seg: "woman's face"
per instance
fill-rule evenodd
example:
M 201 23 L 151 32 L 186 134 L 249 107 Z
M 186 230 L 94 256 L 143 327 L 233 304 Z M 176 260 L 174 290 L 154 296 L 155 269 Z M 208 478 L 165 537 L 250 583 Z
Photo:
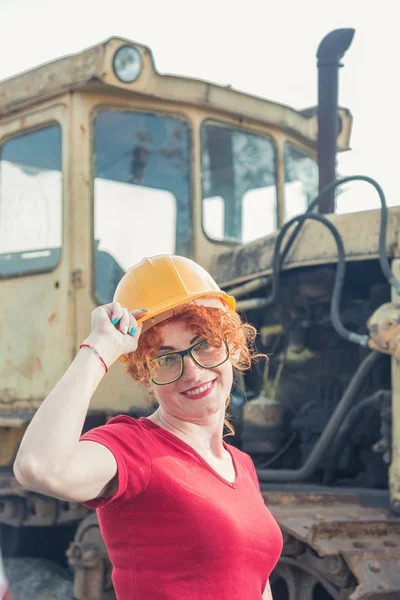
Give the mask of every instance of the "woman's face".
M 225 403 L 231 391 L 233 380 L 233 374 L 232 365 L 229 359 L 217 368 L 205 369 L 200 367 L 187 355 L 184 359 L 184 367 L 182 376 L 175 382 L 160 386 L 149 380 L 147 385 L 157 399 L 163 411 L 176 418 L 193 422 L 202 422 L 208 417 L 221 411 L 225 414 Z M 186 328 L 186 323 L 182 319 L 164 324 L 161 330 L 163 338 L 163 342 L 158 354 L 159 355 L 177 350 L 181 351 L 186 349 L 202 339 Z

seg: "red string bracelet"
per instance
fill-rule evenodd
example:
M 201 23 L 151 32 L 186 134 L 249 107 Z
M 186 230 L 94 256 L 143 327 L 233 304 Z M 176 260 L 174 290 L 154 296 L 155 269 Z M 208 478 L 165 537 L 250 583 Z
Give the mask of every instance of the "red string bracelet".
M 80 347 L 80 349 L 84 347 L 90 348 L 99 359 L 104 367 L 106 373 L 108 372 L 108 368 L 105 362 L 100 354 L 97 350 L 97 349 L 92 346 L 88 344 L 81 344 Z

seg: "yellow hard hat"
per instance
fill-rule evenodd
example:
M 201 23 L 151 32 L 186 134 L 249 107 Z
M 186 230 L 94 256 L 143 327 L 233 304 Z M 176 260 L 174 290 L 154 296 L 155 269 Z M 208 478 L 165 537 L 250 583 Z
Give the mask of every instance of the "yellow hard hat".
M 218 306 L 215 300 L 219 300 L 230 309 L 236 310 L 236 302 L 234 298 L 222 291 L 208 272 L 195 262 L 185 257 L 173 255 L 160 255 L 150 258 L 146 258 L 129 269 L 118 284 L 114 296 L 114 302 L 118 302 L 130 311 L 136 309 L 145 308 L 149 311 L 137 320 L 144 324 L 142 332 L 174 314 L 172 309 L 197 299 L 214 299 L 214 303 L 210 302 L 201 303 Z

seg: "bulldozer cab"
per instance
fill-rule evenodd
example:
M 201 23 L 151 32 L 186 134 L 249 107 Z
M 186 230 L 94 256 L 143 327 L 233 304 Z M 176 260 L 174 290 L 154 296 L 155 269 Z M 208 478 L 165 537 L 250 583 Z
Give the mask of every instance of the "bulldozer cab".
M 289 217 L 304 210 L 319 186 L 316 159 L 316 113 L 312 111 L 302 112 L 206 82 L 157 74 L 150 49 L 116 37 L 81 53 L 53 62 L 0 83 L 0 276 L 4 358 L 0 367 L 0 388 L 4 405 L 11 411 L 20 410 L 19 417 L 36 408 L 67 367 L 80 342 L 89 332 L 90 313 L 96 305 L 111 302 L 116 284 L 127 269 L 145 256 L 172 252 L 193 258 L 208 269 L 217 254 L 275 231 Z M 126 410 L 130 405 L 144 402 L 142 390 L 134 397 L 111 376 L 104 389 L 97 392 L 94 408 L 109 409 L 110 389 L 114 390 L 112 411 Z M 341 110 L 342 128 L 338 146 L 347 149 L 351 122 L 349 111 Z

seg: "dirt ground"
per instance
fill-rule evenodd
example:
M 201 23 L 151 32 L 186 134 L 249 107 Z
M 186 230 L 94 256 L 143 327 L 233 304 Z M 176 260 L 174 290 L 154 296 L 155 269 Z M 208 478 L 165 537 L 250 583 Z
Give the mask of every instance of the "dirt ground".
M 17 558 L 4 559 L 5 570 L 10 583 L 11 593 L 11 600 L 73 600 L 73 587 L 71 578 L 66 570 L 55 563 L 41 559 Z

